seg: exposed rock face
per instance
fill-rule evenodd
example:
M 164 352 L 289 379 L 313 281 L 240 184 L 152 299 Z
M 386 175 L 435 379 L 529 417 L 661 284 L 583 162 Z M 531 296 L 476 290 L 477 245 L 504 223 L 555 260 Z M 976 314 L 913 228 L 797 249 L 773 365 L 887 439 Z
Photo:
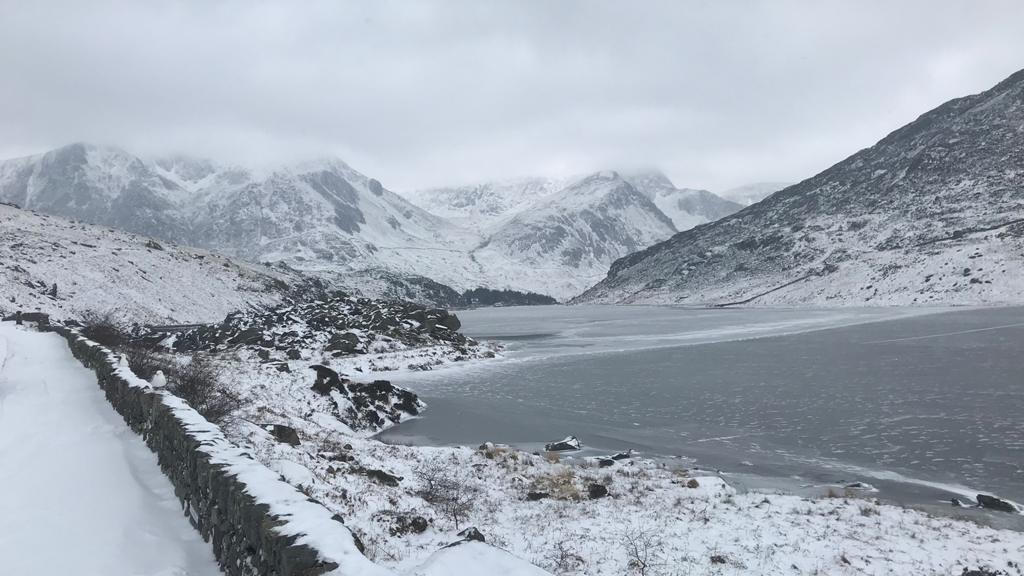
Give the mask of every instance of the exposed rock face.
M 1024 119 L 1024 74 L 1022 70 L 984 93 L 950 101 L 827 170 L 724 219 L 680 233 L 669 240 L 615 261 L 606 278 L 576 300 L 582 302 L 686 303 L 717 304 L 752 301 L 758 303 L 886 303 L 1018 301 L 1024 285 L 1020 270 L 1024 243 L 1024 143 L 1019 134 Z
M 545 444 L 545 450 L 549 452 L 568 451 L 581 450 L 581 442 L 574 436 L 570 436 L 560 441 Z
M 980 507 L 993 510 L 1013 513 L 1017 512 L 1017 508 L 1009 502 L 993 496 L 982 494 L 978 494 L 976 499 Z

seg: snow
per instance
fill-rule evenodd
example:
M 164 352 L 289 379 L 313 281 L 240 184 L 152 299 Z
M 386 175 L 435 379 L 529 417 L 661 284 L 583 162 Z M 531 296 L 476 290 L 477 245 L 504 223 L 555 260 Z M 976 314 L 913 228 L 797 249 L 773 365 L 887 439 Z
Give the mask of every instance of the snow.
M 108 404 L 91 371 L 81 366 L 70 354 L 63 339 L 54 334 L 38 334 L 7 323 L 0 323 L 0 455 L 0 555 L 4 560 L 3 574 L 45 576 L 116 576 L 220 576 L 211 549 L 192 528 L 182 511 L 170 483 L 161 473 L 155 457 Z
M 412 571 L 411 576 L 541 576 L 550 574 L 501 550 L 473 540 L 442 549 L 430 556 L 422 566 Z
M 0 207 L 0 276 L 3 291 L 0 312 L 41 311 L 57 318 L 77 317 L 85 311 L 109 312 L 134 322 L 172 323 L 220 320 L 229 312 L 255 305 L 280 303 L 282 294 L 278 284 L 295 281 L 297 274 L 228 259 L 205 251 L 180 248 L 163 242 L 158 250 L 144 237 L 1 205 Z M 48 293 L 53 284 L 57 284 L 57 297 Z
M 744 185 L 729 189 L 719 193 L 721 197 L 738 203 L 744 206 L 748 206 L 755 203 L 776 192 L 792 185 L 792 183 L 774 182 L 758 182 Z

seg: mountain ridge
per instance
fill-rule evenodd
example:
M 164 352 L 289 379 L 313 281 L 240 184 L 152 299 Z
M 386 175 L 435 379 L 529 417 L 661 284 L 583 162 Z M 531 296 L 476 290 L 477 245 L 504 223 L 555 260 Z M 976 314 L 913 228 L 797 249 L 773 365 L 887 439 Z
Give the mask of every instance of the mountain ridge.
M 1019 264 L 1024 228 L 1017 223 L 1024 215 L 1024 149 L 1019 132 L 1024 124 L 1024 71 L 1020 71 L 985 92 L 948 101 L 822 172 L 723 219 L 688 230 L 613 263 L 606 278 L 577 298 L 575 302 L 617 302 L 723 304 L 746 302 L 761 304 L 905 304 L 1018 301 L 1022 281 Z

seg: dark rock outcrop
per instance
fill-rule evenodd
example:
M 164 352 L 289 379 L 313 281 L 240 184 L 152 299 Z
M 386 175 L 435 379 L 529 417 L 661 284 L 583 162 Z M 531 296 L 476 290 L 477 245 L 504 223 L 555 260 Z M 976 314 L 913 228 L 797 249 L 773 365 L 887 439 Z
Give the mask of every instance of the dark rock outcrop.
M 980 507 L 992 510 L 1014 513 L 1018 511 L 1014 505 L 1004 500 L 993 496 L 982 494 L 978 494 L 976 499 Z

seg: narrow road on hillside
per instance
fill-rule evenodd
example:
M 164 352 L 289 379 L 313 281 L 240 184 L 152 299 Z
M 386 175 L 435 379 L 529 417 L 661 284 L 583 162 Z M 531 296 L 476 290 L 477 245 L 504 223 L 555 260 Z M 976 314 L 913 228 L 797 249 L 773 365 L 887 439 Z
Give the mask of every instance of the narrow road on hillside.
M 158 468 L 156 458 L 107 403 L 93 373 L 80 365 L 71 355 L 63 339 L 54 334 L 35 333 L 9 323 L 0 323 L 0 567 L 1 574 L 52 576 L 221 576 L 211 550 L 184 517 L 171 485 Z

